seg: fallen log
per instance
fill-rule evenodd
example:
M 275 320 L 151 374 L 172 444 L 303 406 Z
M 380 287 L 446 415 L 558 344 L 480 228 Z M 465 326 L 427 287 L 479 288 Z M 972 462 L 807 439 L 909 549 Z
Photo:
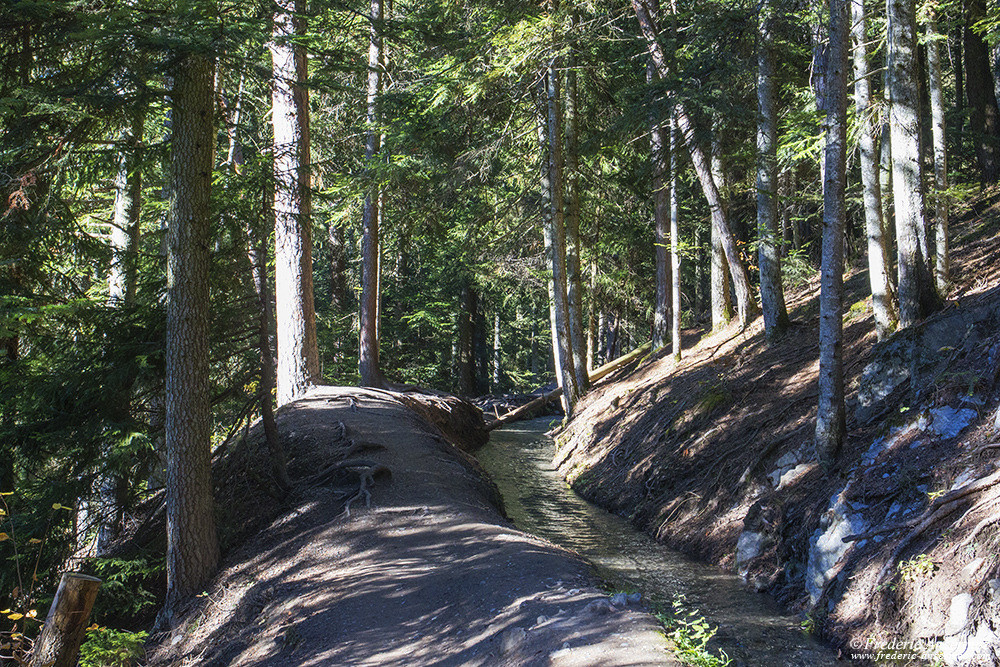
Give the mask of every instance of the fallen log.
M 549 403 L 559 398 L 562 394 L 562 388 L 557 388 L 517 408 L 490 422 L 485 426 L 488 432 L 512 422 L 528 418 L 542 409 Z M 651 349 L 651 342 L 647 342 L 629 353 L 591 371 L 589 377 L 591 383 L 596 382 L 618 369 L 639 358 Z

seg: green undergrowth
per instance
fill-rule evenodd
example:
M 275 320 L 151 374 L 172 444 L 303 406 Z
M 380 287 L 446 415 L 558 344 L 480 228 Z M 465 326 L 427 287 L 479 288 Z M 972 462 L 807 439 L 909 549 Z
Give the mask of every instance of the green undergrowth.
M 655 616 L 664 625 L 664 634 L 671 643 L 675 654 L 684 664 L 699 667 L 725 667 L 731 664 L 731 660 L 725 652 L 720 650 L 714 655 L 706 646 L 718 629 L 711 627 L 704 617 L 695 610 L 689 608 L 683 595 L 678 595 L 673 599 L 670 610 L 656 612 Z

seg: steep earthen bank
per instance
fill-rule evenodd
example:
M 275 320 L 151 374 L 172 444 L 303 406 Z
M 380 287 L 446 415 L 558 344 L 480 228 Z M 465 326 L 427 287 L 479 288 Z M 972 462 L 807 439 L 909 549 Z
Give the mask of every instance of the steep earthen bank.
M 293 495 L 279 503 L 265 494 L 266 448 L 252 433 L 217 463 L 218 497 L 230 548 L 217 578 L 172 621 L 171 630 L 154 638 L 152 665 L 247 665 L 675 665 L 656 620 L 640 610 L 611 604 L 586 563 L 573 554 L 514 529 L 503 516 L 498 493 L 474 459 L 462 450 L 485 442 L 481 413 L 468 403 L 443 395 L 322 387 L 278 412 L 278 427 L 290 454 L 289 471 L 296 486 Z
M 844 355 L 849 395 L 849 436 L 832 472 L 816 465 L 812 445 L 816 402 L 817 344 L 817 285 L 811 284 L 789 295 L 794 328 L 780 344 L 765 346 L 759 321 L 743 333 L 733 328 L 703 338 L 676 366 L 665 351 L 603 382 L 581 402 L 573 420 L 559 433 L 557 460 L 565 477 L 586 497 L 626 517 L 665 543 L 700 558 L 738 570 L 755 589 L 769 591 L 802 613 L 803 625 L 825 635 L 851 656 L 903 641 L 943 657 L 947 664 L 979 665 L 1000 663 L 1000 500 L 997 435 L 1000 430 L 1000 287 L 996 210 L 969 217 L 955 227 L 955 284 L 946 310 L 876 346 L 864 272 L 855 271 L 847 282 Z

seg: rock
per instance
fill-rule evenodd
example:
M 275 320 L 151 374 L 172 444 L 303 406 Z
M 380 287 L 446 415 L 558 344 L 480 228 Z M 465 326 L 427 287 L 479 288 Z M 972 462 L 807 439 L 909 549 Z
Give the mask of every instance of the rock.
M 737 542 L 736 553 L 736 561 L 737 569 L 742 572 L 747 563 L 758 556 L 764 549 L 766 542 L 766 537 L 763 533 L 745 530 L 740 535 Z
M 613 608 L 610 601 L 602 598 L 588 603 L 584 609 L 584 614 L 596 616 L 606 615 L 612 612 Z
M 783 473 L 780 478 L 775 490 L 780 490 L 800 479 L 816 467 L 816 463 L 801 463 Z
M 822 595 L 827 584 L 840 573 L 844 559 L 854 544 L 850 542 L 844 542 L 844 538 L 850 535 L 866 532 L 868 524 L 861 516 L 848 514 L 849 506 L 841 499 L 839 494 L 835 494 L 831 500 L 831 506 L 820 522 L 820 526 L 814 533 L 810 543 L 805 583 L 811 604 L 815 605 Z
M 943 310 L 912 327 L 898 332 L 886 340 L 875 345 L 860 379 L 855 417 L 859 424 L 865 424 L 892 405 L 895 397 L 910 392 L 917 400 L 933 384 L 932 380 L 945 370 L 953 357 L 946 352 L 965 346 L 974 346 L 995 333 L 1000 315 L 988 300 L 977 306 Z
M 949 636 L 957 634 L 965 628 L 969 620 L 969 614 L 973 601 L 972 595 L 968 593 L 962 593 L 952 598 L 948 615 L 948 619 L 944 629 L 945 636 Z
M 638 592 L 626 595 L 628 603 L 632 604 L 636 604 L 640 603 L 641 599 L 641 593 Z
M 506 655 L 515 651 L 523 645 L 526 641 L 527 633 L 525 629 L 521 627 L 515 627 L 504 631 L 500 639 L 500 655 Z
M 626 595 L 624 592 L 618 592 L 611 596 L 610 601 L 611 604 L 617 607 L 622 607 L 626 606 L 627 602 Z
M 970 425 L 977 416 L 976 410 L 965 408 L 959 409 L 947 406 L 930 409 L 931 422 L 928 430 L 946 439 L 954 438 L 963 430 Z

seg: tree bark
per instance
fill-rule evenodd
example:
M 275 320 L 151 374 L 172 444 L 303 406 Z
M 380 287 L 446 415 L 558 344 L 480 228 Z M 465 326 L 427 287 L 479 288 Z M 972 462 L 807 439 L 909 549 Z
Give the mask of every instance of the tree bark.
M 170 175 L 171 190 L 167 236 L 167 277 L 168 293 L 166 331 L 166 445 L 167 591 L 165 609 L 168 615 L 179 600 L 200 590 L 215 569 L 219 554 L 215 523 L 210 464 L 211 406 L 209 379 L 209 287 L 210 205 L 215 142 L 213 67 L 209 58 L 195 52 L 181 55 L 173 68 L 171 160 Z
M 580 394 L 576 381 L 576 373 L 569 329 L 569 310 L 567 292 L 566 239 L 564 212 L 564 196 L 562 140 L 563 123 L 558 59 L 554 57 L 550 60 L 546 76 L 547 122 L 547 134 L 551 193 L 550 202 L 551 209 L 550 224 L 550 250 L 549 259 L 552 272 L 555 313 L 555 334 L 557 339 L 552 350 L 562 357 L 561 368 L 564 408 L 568 408 L 565 415 L 570 416 Z
M 759 32 L 757 89 L 758 103 L 757 164 L 758 259 L 760 270 L 760 290 L 766 340 L 776 341 L 790 325 L 783 294 L 781 275 L 777 205 L 778 176 L 777 167 L 777 137 L 774 80 L 773 29 L 773 0 L 765 0 L 762 6 Z
M 739 319 L 743 327 L 748 326 L 758 309 L 750 288 L 750 281 L 746 267 L 739 258 L 735 241 L 730 229 L 717 186 L 712 176 L 709 161 L 696 139 L 693 124 L 682 102 L 677 102 L 673 109 L 678 128 L 689 153 L 712 216 L 713 228 L 718 231 L 737 295 Z M 651 57 L 661 78 L 669 74 L 667 58 L 658 40 L 657 16 L 643 0 L 631 0 Z
M 986 183 L 994 183 L 1000 180 L 1000 116 L 990 68 L 987 45 L 973 27 L 978 22 L 986 17 L 985 0 L 966 0 L 965 7 L 964 47 L 966 83 L 965 87 L 968 103 L 969 121 L 982 181 Z
M 379 318 L 381 291 L 380 286 L 380 256 L 381 252 L 378 205 L 380 201 L 378 184 L 374 184 L 369 187 L 363 206 L 361 257 L 361 284 L 359 338 L 359 372 L 362 386 L 385 387 L 385 381 L 381 371 L 380 354 L 380 325 Z M 371 0 L 367 84 L 367 123 L 365 160 L 370 172 L 379 155 L 381 135 L 377 126 L 379 122 L 379 101 L 382 85 L 382 37 L 383 9 L 382 0 Z
M 916 83 L 917 74 L 915 53 L 916 37 L 916 18 L 914 0 L 887 0 L 889 93 L 890 97 L 890 128 L 893 174 L 893 196 L 897 249 L 898 293 L 900 327 L 909 327 L 933 310 L 936 297 L 925 250 L 926 233 L 920 145 L 920 119 Z
M 710 290 L 712 329 L 717 330 L 725 327 L 734 317 L 731 299 L 731 281 L 729 273 L 729 265 L 724 251 L 722 238 L 717 226 L 713 224 L 710 229 L 711 245 Z M 727 195 L 727 184 L 721 151 L 721 122 L 717 117 L 713 129 L 711 147 L 711 175 L 719 191 L 720 208 L 728 220 L 729 214 Z
M 680 287 L 681 277 L 680 273 L 681 261 L 679 246 L 680 239 L 679 228 L 679 213 L 677 180 L 678 170 L 678 148 L 676 124 L 672 116 L 669 129 L 670 171 L 670 199 L 669 203 L 670 213 L 671 277 L 671 309 L 672 313 L 671 324 L 672 354 L 675 361 L 680 361 L 682 353 L 681 328 L 681 304 Z
M 90 614 L 102 581 L 98 578 L 73 572 L 68 572 L 63 574 L 42 630 L 34 645 L 31 657 L 30 667 L 76 667 L 81 644 L 85 635 Z
M 467 280 L 463 285 L 462 289 L 458 323 L 458 368 L 459 392 L 466 397 L 477 394 L 476 380 L 474 335 L 473 328 L 475 323 L 478 306 L 478 300 L 476 292 Z
M 846 207 L 847 76 L 849 32 L 849 0 L 830 0 L 829 41 L 825 77 L 825 168 L 823 189 L 824 199 L 820 311 L 820 352 L 818 387 L 819 393 L 815 440 L 817 457 L 827 469 L 831 466 L 841 446 L 846 430 L 843 372 L 843 250 Z
M 859 146 L 867 243 L 869 278 L 877 338 L 882 341 L 894 330 L 896 319 L 895 306 L 889 279 L 889 267 L 887 261 L 882 210 L 879 163 L 873 131 L 871 96 L 867 56 L 867 22 L 863 0 L 851 0 L 855 89 L 855 104 L 857 116 L 860 120 Z
M 566 112 L 565 126 L 567 198 L 566 231 L 567 254 L 566 259 L 567 307 L 570 345 L 577 393 L 581 395 L 589 389 L 587 370 L 586 343 L 583 319 L 583 293 L 581 263 L 582 244 L 580 235 L 581 199 L 579 176 L 579 149 L 578 142 L 579 130 L 576 63 L 575 56 L 576 42 L 572 40 L 566 75 Z
M 666 346 L 670 334 L 671 320 L 671 305 L 672 291 L 670 287 L 671 273 L 671 256 L 668 241 L 670 233 L 671 193 L 668 189 L 670 174 L 670 162 L 672 155 L 668 156 L 669 140 L 659 119 L 650 113 L 650 133 L 653 195 L 655 274 L 655 291 L 652 339 L 653 350 L 658 350 Z M 653 64 L 649 63 L 647 67 L 647 83 L 658 79 Z
M 306 53 L 303 46 L 291 41 L 306 32 L 305 0 L 280 0 L 274 16 L 273 35 L 270 47 L 274 80 L 272 92 L 274 143 L 275 283 L 278 357 L 277 372 L 277 403 L 281 406 L 304 394 L 319 377 L 319 363 L 314 304 L 312 266 L 310 156 L 310 132 L 308 92 L 304 85 L 308 75 Z
M 113 255 L 109 281 L 109 300 L 112 304 L 119 303 L 130 305 L 134 300 L 137 271 L 137 249 L 139 233 L 139 216 L 141 209 L 141 150 L 145 113 L 142 108 L 132 114 L 129 127 L 121 134 L 122 145 L 115 181 L 115 197 L 111 236 Z
M 945 108 L 941 67 L 940 46 L 945 37 L 938 32 L 936 17 L 932 8 L 927 24 L 927 49 L 929 92 L 932 126 L 932 141 L 934 160 L 935 206 L 934 247 L 934 273 L 936 288 L 943 294 L 947 291 L 950 271 L 949 242 L 949 233 L 948 229 L 949 217 L 948 176 L 948 156 L 946 140 Z

